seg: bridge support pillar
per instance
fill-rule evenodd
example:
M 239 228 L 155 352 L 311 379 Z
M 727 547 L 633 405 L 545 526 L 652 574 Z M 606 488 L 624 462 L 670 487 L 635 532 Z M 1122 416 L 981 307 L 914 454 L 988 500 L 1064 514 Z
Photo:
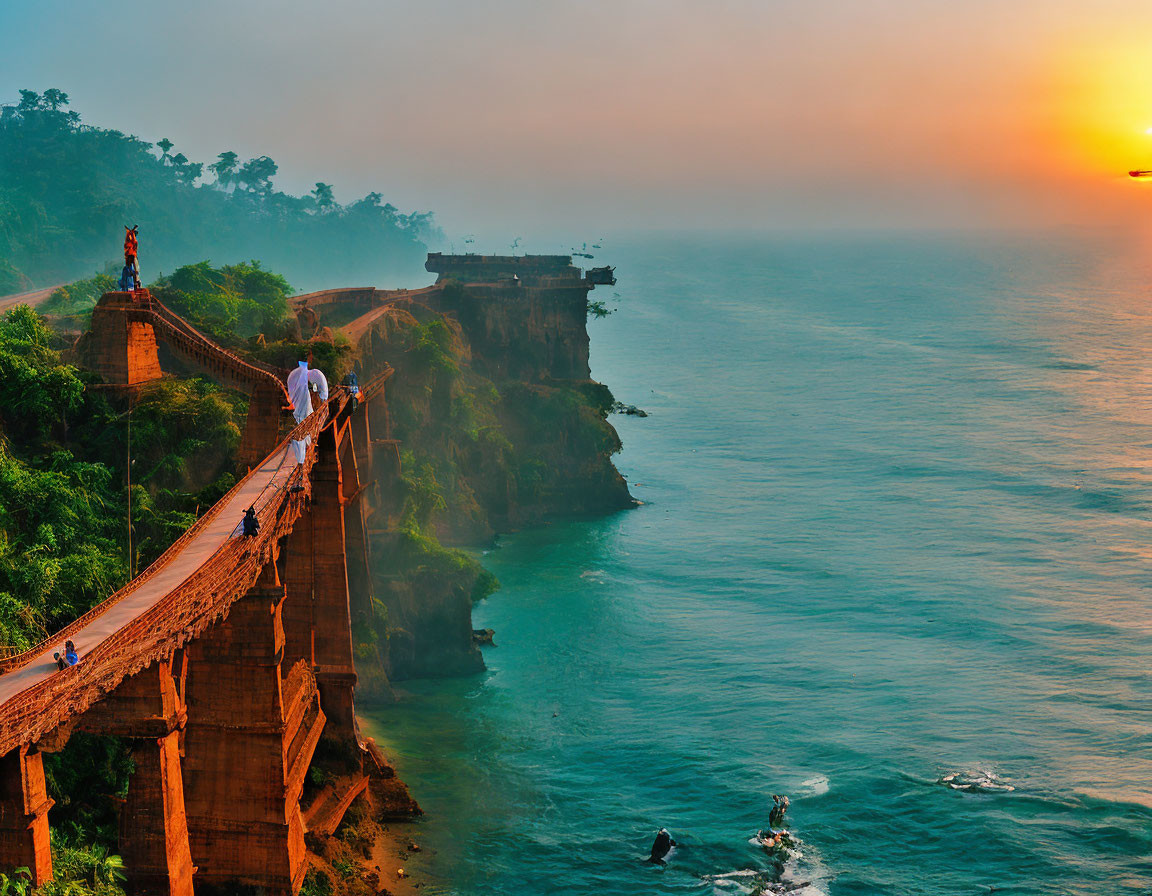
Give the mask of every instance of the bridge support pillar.
M 142 303 L 150 302 L 150 295 L 137 300 L 132 293 L 113 292 L 105 294 L 94 308 L 91 320 L 87 364 L 110 383 L 136 385 L 162 376 L 154 327 L 144 316 Z
M 180 750 L 181 730 L 185 725 L 186 711 L 179 684 L 185 681 L 186 666 L 182 655 L 178 663 L 164 659 L 125 679 L 117 688 L 78 717 L 68 730 L 130 739 L 135 770 L 129 780 L 127 799 L 120 817 L 119 847 L 124 861 L 129 891 L 140 896 L 193 896 L 193 868 L 185 809 Z
M 316 461 L 312 469 L 312 500 L 287 538 L 283 556 L 287 594 L 283 614 L 287 662 L 303 659 L 313 668 L 327 722 L 323 739 L 349 755 L 359 755 L 353 692 L 357 679 L 353 657 L 350 615 L 348 566 L 345 550 L 345 494 L 334 426 L 322 430 L 318 440 Z
M 335 427 L 327 427 L 320 435 L 317 458 L 313 471 L 312 513 L 314 524 L 313 531 L 314 601 L 313 620 L 316 677 L 325 713 L 328 719 L 323 738 L 353 754 L 359 751 L 353 695 L 356 679 L 352 642 L 345 520 L 345 496 Z
M 355 424 L 351 418 L 338 439 L 345 534 L 345 546 L 349 601 L 354 625 L 369 625 L 373 612 L 369 553 L 363 496 L 367 485 L 361 478 L 354 436 Z
M 305 776 L 325 722 L 312 673 L 306 663 L 297 663 L 286 677 L 281 674 L 285 645 L 281 614 L 286 588 L 264 584 L 268 577 L 232 606 L 229 615 L 188 646 L 189 664 L 187 696 L 189 718 L 185 740 L 185 794 L 193 858 L 198 867 L 198 879 L 216 885 L 245 884 L 261 888 L 268 894 L 294 894 L 300 889 L 306 869 L 304 830 L 299 804 Z
M 261 383 L 254 388 L 250 396 L 249 408 L 245 427 L 238 453 L 239 464 L 250 469 L 258 465 L 278 444 L 283 400 L 283 393 L 271 385 Z
M 359 408 L 349 416 L 349 425 L 358 466 L 365 471 L 365 479 L 370 479 L 369 469 L 371 460 L 371 431 L 368 404 L 374 401 L 383 401 L 382 397 L 376 396 L 367 403 L 362 402 Z
M 25 746 L 13 750 L 0 759 L 0 869 L 9 873 L 24 866 L 29 869 L 34 885 L 38 887 L 52 879 L 52 865 L 47 812 L 54 802 L 47 796 L 41 752 L 32 752 Z
M 179 747 L 180 731 L 173 731 L 166 736 L 153 740 L 140 740 L 133 745 L 132 754 L 135 770 L 130 779 L 127 799 L 121 814 L 120 843 L 130 891 L 138 896 L 193 896 L 193 875 L 195 870 L 192 864 L 185 810 Z

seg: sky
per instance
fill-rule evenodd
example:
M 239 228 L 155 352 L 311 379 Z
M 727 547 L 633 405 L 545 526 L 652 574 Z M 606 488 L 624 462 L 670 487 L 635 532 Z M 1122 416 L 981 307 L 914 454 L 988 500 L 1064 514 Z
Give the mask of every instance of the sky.
M 1127 179 L 1125 172 L 1152 161 L 1152 7 L 1146 0 L 698 0 L 514 0 L 393 2 L 389 0 L 119 0 L 0 0 L 0 102 L 14 101 L 20 88 L 65 90 L 86 122 L 157 140 L 166 136 L 193 161 L 212 161 L 220 151 L 272 156 L 281 167 L 276 186 L 298 194 L 320 181 L 334 184 L 337 200 L 350 201 L 376 189 L 401 210 L 433 210 L 451 238 L 483 233 L 481 241 L 540 236 L 577 241 L 627 229 L 935 228 L 1114 223 L 1144 213 L 1152 202 L 1152 186 Z

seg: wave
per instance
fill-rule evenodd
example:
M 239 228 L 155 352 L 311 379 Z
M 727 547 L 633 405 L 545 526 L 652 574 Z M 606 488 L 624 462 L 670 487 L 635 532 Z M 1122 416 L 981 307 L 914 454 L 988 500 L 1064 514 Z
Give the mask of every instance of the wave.
M 973 771 L 964 771 L 954 772 L 941 776 L 937 783 L 955 790 L 978 793 L 1002 793 L 1015 791 L 1016 787 L 1005 779 L 993 772 L 978 769 Z

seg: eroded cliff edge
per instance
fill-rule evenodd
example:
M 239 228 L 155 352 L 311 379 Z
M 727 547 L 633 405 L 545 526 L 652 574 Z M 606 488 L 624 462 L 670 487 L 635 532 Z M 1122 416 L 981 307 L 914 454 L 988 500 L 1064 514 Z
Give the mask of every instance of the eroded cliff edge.
M 389 698 L 389 680 L 478 672 L 484 665 L 473 638 L 470 608 L 496 585 L 470 554 L 456 549 L 480 547 L 497 535 L 556 517 L 613 512 L 635 504 L 611 458 L 622 445 L 608 418 L 614 399 L 607 387 L 590 379 L 587 321 L 590 283 L 566 256 L 432 256 L 427 266 L 440 276 L 435 286 L 417 291 L 335 290 L 302 298 L 296 305 L 304 337 L 349 344 L 349 363 L 364 383 L 389 363 L 395 370 L 382 399 L 369 408 L 375 486 L 366 503 L 368 548 L 374 579 L 364 593 L 373 595 L 356 607 L 361 701 Z

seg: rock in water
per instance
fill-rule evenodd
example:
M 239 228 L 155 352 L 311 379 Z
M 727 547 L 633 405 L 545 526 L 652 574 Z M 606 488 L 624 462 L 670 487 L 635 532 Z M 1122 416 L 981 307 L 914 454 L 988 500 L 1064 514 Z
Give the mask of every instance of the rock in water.
M 661 828 L 658 832 L 652 846 L 650 856 L 648 861 L 657 864 L 665 864 L 665 860 L 667 856 L 676 845 L 676 841 L 672 838 L 665 828 Z

